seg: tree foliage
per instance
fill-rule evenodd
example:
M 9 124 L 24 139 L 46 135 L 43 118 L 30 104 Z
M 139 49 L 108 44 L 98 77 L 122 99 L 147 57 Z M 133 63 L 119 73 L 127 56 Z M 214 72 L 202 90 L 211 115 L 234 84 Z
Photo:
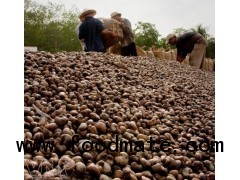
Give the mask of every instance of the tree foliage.
M 208 45 L 206 49 L 206 57 L 209 58 L 215 59 L 215 38 L 212 38 L 208 39 Z
M 198 25 L 194 28 L 191 28 L 192 31 L 197 32 L 202 35 L 205 39 L 207 39 L 211 36 L 207 33 L 208 28 L 207 27 L 203 27 L 203 26 L 204 25 L 200 24 Z
M 80 45 L 77 37 L 75 31 L 75 29 L 78 23 L 78 9 L 71 9 L 70 11 L 66 11 L 63 5 L 59 4 L 48 3 L 47 5 L 43 5 L 35 2 L 31 0 L 25 0 L 24 3 L 24 46 L 37 46 L 39 50 L 43 50 L 52 52 L 63 51 L 80 51 Z
M 158 43 L 160 35 L 154 24 L 141 22 L 138 22 L 135 29 L 132 31 L 134 31 L 136 44 L 141 47 L 143 47 L 144 45 L 145 49 L 147 49 L 153 46 L 159 47 L 159 43 Z
M 65 51 L 77 51 L 81 50 L 81 47 L 75 31 L 76 27 L 79 22 L 78 16 L 80 11 L 77 8 L 71 9 L 67 11 L 63 4 L 54 4 L 49 2 L 47 5 L 40 4 L 32 0 L 24 0 L 24 46 L 37 46 L 39 50 L 43 50 L 52 52 Z M 152 46 L 166 48 L 164 49 L 176 48 L 166 44 L 166 37 L 161 37 L 159 33 L 154 24 L 149 23 L 145 22 L 138 22 L 134 31 L 136 44 L 146 50 L 152 47 Z M 206 50 L 206 57 L 215 58 L 215 38 L 210 36 L 208 33 L 208 28 L 200 24 L 195 27 L 190 29 L 178 28 L 174 29 L 174 33 L 178 36 L 188 31 L 193 31 L 197 32 L 201 34 L 208 40 L 209 44 Z
M 174 34 L 177 36 L 179 36 L 188 31 L 187 29 L 183 28 L 175 28 L 174 30 Z

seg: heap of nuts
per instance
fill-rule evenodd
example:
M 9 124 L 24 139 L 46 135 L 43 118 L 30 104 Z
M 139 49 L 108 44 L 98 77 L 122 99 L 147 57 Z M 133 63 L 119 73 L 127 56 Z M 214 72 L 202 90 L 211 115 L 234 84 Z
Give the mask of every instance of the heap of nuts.
M 215 138 L 215 112 L 214 99 L 215 91 L 214 72 L 203 71 L 174 61 L 168 61 L 145 57 L 125 57 L 108 53 L 64 52 L 53 54 L 46 52 L 25 52 L 24 57 L 24 139 L 25 144 L 24 163 L 24 179 L 78 179 L 89 180 L 93 179 L 108 180 L 118 180 L 122 179 L 137 180 L 172 180 L 195 179 L 207 180 L 215 178 L 215 155 L 212 143 Z

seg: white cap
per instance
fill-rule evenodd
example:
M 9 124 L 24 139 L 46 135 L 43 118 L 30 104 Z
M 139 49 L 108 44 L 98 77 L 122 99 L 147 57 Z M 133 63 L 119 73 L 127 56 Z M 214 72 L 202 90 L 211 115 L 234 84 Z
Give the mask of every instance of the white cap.
M 121 13 L 116 12 L 112 12 L 114 13 L 111 13 L 111 18 L 116 17 L 114 16 L 120 15 L 121 17 Z
M 175 37 L 177 36 L 173 33 L 171 33 L 167 35 L 166 40 L 166 44 L 168 44 L 170 39 L 174 37 Z

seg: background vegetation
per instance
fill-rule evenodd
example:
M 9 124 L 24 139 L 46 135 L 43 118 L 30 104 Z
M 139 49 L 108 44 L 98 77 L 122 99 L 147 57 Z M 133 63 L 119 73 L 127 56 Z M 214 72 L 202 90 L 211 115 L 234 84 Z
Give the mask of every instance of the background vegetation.
M 37 46 L 39 51 L 43 50 L 52 52 L 65 51 L 77 51 L 81 50 L 80 44 L 76 34 L 76 27 L 79 22 L 78 16 L 80 11 L 73 8 L 69 10 L 65 9 L 64 5 L 58 4 L 49 3 L 45 5 L 40 4 L 32 0 L 24 0 L 24 46 Z M 136 42 L 137 45 L 144 48 L 146 50 L 153 46 L 168 49 L 175 48 L 165 44 L 166 38 L 161 35 L 156 28 L 155 25 L 147 22 L 138 22 L 134 30 Z M 198 32 L 204 36 L 208 40 L 209 44 L 206 51 L 206 57 L 215 58 L 215 38 L 210 36 L 207 31 L 209 30 L 201 24 L 190 29 L 178 28 L 174 29 L 174 34 L 179 35 L 188 31 L 194 31 Z

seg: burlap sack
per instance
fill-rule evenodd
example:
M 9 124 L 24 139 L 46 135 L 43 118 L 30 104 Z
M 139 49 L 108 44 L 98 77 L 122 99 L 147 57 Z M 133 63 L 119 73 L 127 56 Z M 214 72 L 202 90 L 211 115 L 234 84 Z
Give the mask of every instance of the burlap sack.
M 189 64 L 189 57 L 188 54 L 182 63 L 185 64 Z
M 108 52 L 119 55 L 121 55 L 122 51 L 121 53 L 121 48 L 122 48 L 120 44 L 118 43 L 114 45 L 110 47 L 109 46 Z
M 113 19 L 107 18 L 98 18 L 103 24 L 103 25 L 106 29 L 115 33 L 121 36 L 122 38 L 123 36 L 123 31 L 121 27 L 120 28 L 120 23 L 117 21 Z M 112 38 L 114 37 L 107 35 L 105 35 L 103 36 L 105 48 L 108 48 L 116 44 L 120 41 L 120 38 Z
M 172 49 L 174 53 L 175 58 L 177 55 L 177 49 L 175 48 L 176 49 Z
M 153 53 L 155 57 L 161 59 L 159 60 L 164 60 L 165 58 L 165 53 L 164 49 L 156 49 L 158 50 L 153 50 Z
M 153 57 L 151 58 L 155 57 L 153 51 L 149 50 L 150 51 L 146 51 L 147 55 L 147 57 Z
M 209 62 L 208 58 L 205 58 L 203 65 L 203 70 L 204 70 L 208 71 L 209 69 Z
M 136 45 L 137 55 L 138 56 L 147 57 L 147 53 L 141 48 L 137 46 Z
M 176 60 L 176 56 L 174 50 L 171 50 L 171 60 Z
M 165 52 L 165 59 L 167 60 L 171 60 L 172 59 L 171 54 L 171 52 L 169 51 L 167 52 Z
M 209 59 L 209 65 L 208 63 L 209 67 L 208 70 L 212 72 L 214 70 L 214 66 L 213 61 L 212 59 Z

